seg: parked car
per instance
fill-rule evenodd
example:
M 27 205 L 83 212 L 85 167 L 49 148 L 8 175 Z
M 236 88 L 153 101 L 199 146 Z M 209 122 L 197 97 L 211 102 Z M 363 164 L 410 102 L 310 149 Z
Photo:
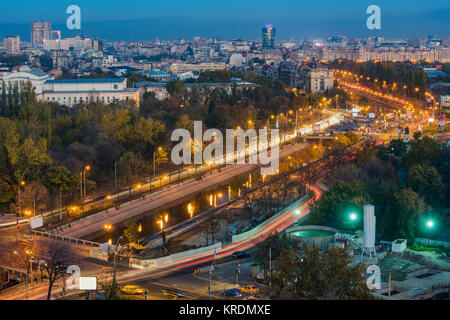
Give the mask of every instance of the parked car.
M 249 285 L 241 287 L 240 286 L 240 290 L 244 293 L 251 294 L 255 294 L 259 292 L 259 288 L 258 288 L 254 285 Z
M 232 254 L 233 259 L 234 258 L 237 259 L 241 259 L 250 257 L 250 254 L 247 253 L 243 251 L 237 251 Z
M 237 288 L 232 288 L 234 289 L 225 290 L 223 293 L 223 295 L 228 296 L 233 296 L 238 297 L 242 296 L 242 292 L 241 290 Z
M 146 290 L 137 286 L 133 285 L 127 285 L 121 288 L 120 287 L 120 291 L 125 294 L 144 294 Z

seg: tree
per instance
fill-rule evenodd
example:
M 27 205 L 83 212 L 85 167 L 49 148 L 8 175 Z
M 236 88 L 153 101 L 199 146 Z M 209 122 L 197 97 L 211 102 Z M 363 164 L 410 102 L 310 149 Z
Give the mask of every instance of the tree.
M 211 239 L 211 243 L 214 244 L 216 235 L 221 229 L 221 227 L 218 221 L 219 220 L 214 219 L 213 220 L 203 223 L 201 227 L 202 229 L 202 234 L 206 241 L 206 246 L 210 245 L 209 244 L 209 239 Z
M 44 246 L 48 248 L 43 257 L 43 263 L 41 264 L 42 278 L 48 280 L 48 289 L 47 300 L 51 300 L 51 294 L 54 283 L 59 279 L 63 278 L 67 273 L 67 268 L 76 262 L 74 258 L 74 254 L 69 247 L 59 242 L 53 241 L 44 242 Z
M 389 149 L 389 153 L 397 157 L 402 157 L 407 151 L 407 147 L 406 143 L 403 140 L 399 139 L 395 139 L 397 140 L 392 140 L 389 144 L 388 151 Z
M 138 239 L 139 235 L 138 226 L 137 221 L 133 219 L 133 220 L 126 221 L 124 224 L 125 226 L 125 228 L 123 232 L 124 237 L 131 243 L 131 242 L 135 242 Z
M 402 159 L 402 164 L 404 168 L 408 170 L 412 166 L 415 164 L 426 164 L 433 165 L 435 162 L 441 150 L 437 142 L 431 138 L 425 137 L 419 140 L 413 140 L 411 143 L 411 148 L 408 153 L 405 154 Z
M 257 250 L 255 254 L 255 258 L 259 260 L 261 264 L 264 269 L 266 274 L 268 274 L 270 261 L 269 256 L 273 260 L 277 259 L 281 254 L 281 253 L 289 248 L 289 244 L 286 238 L 281 238 L 276 232 L 268 237 L 264 241 L 257 243 Z
M 226 83 L 230 82 L 232 78 L 232 74 L 231 71 L 225 70 L 217 70 L 209 71 L 211 70 L 207 70 L 203 72 L 199 75 L 198 82 L 200 83 L 204 83 L 211 82 L 216 83 L 220 82 L 222 83 Z
M 176 128 L 180 128 L 188 130 L 191 134 L 192 135 L 193 135 L 194 127 L 194 123 L 189 117 L 187 114 L 183 114 L 180 118 L 180 119 L 176 124 Z
M 43 182 L 44 185 L 50 193 L 54 194 L 58 192 L 59 193 L 60 215 L 60 219 L 62 219 L 62 193 L 65 192 L 71 191 L 76 189 L 78 184 L 78 180 L 77 176 L 72 173 L 65 167 L 61 166 L 57 167 L 53 167 L 49 169 L 45 178 Z
M 275 265 L 274 271 L 271 277 L 272 284 L 271 297 L 274 299 L 297 299 L 320 300 L 343 300 L 366 299 L 373 299 L 367 286 L 366 281 L 363 275 L 365 272 L 364 264 L 360 263 L 354 265 L 353 260 L 348 251 L 344 249 L 336 248 L 331 249 L 323 253 L 316 247 L 305 247 L 302 253 L 298 253 L 292 249 L 284 251 Z
M 41 55 L 39 58 L 40 63 L 43 69 L 47 71 L 53 69 L 53 60 L 51 56 L 49 55 Z
M 364 188 L 364 184 L 358 181 L 347 183 L 338 180 L 333 183 L 330 189 L 315 205 L 312 209 L 310 214 L 309 221 L 314 224 L 329 224 L 338 227 L 348 227 L 348 215 L 350 211 L 355 211 L 362 212 L 363 205 L 371 202 L 370 196 Z
M 402 189 L 394 194 L 394 200 L 388 204 L 383 218 L 383 223 L 388 226 L 385 230 L 384 234 L 388 240 L 394 240 L 400 238 L 406 239 L 410 241 L 414 240 L 416 232 L 417 232 L 420 218 L 425 214 L 425 204 L 421 197 L 411 189 Z
M 28 180 L 37 180 L 41 171 L 46 166 L 52 163 L 51 157 L 47 153 L 47 141 L 45 138 L 41 138 L 36 141 L 30 138 L 28 138 L 14 150 L 9 150 L 11 151 L 9 155 L 11 165 L 13 168 L 16 181 L 21 181 L 17 177 L 22 177 Z
M 442 180 L 442 178 L 435 168 L 428 165 L 424 165 L 416 164 L 409 169 L 407 179 L 406 177 L 405 185 L 410 188 L 424 198 L 426 203 L 431 206 L 441 206 L 444 204 L 445 198 L 446 187 Z
M 181 100 L 183 97 L 185 93 L 185 87 L 182 81 L 175 79 L 177 80 L 172 80 L 168 82 L 167 81 L 166 88 L 168 93 L 173 97 L 179 100 Z
M 12 182 L 9 178 L 5 176 L 6 177 L 0 177 L 0 204 L 5 204 L 11 202 L 11 201 L 14 197 L 15 193 L 14 186 Z

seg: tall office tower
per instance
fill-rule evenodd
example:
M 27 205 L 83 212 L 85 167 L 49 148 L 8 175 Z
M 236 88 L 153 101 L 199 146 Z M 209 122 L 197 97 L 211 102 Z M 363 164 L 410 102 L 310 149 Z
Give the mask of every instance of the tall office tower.
M 275 49 L 275 44 L 276 28 L 274 28 L 271 24 L 267 24 L 262 30 L 262 45 L 263 49 L 267 50 L 271 50 Z
M 33 23 L 32 24 L 31 33 L 31 37 L 32 47 L 36 47 L 43 44 L 43 40 L 51 40 L 52 36 L 51 27 L 51 23 L 49 22 L 35 22 Z
M 3 39 L 3 46 L 6 50 L 8 54 L 18 54 L 20 51 L 20 37 L 18 36 L 9 36 Z

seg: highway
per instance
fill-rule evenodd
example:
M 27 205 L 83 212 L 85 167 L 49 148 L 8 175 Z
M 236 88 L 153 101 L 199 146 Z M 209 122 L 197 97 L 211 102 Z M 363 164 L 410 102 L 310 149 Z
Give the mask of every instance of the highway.
M 275 232 L 279 233 L 284 230 L 298 220 L 305 217 L 309 213 L 311 204 L 322 196 L 323 191 L 319 186 L 310 186 L 310 190 L 314 192 L 314 197 L 299 205 L 292 205 L 284 210 L 283 214 L 279 215 L 264 227 L 247 238 L 241 241 L 223 246 L 221 249 L 214 251 L 209 251 L 193 256 L 173 261 L 165 265 L 162 265 L 155 269 L 143 270 L 134 270 L 126 271 L 121 275 L 118 276 L 118 284 L 123 285 L 127 283 L 160 277 L 175 272 L 180 271 L 184 269 L 208 265 L 214 259 L 219 260 L 228 258 L 236 251 L 244 251 L 252 248 Z M 37 285 L 31 287 L 29 291 L 29 299 L 45 299 L 47 289 L 45 285 Z M 14 292 L 10 292 L 6 295 L 1 295 L 1 299 L 15 300 L 24 298 L 24 292 L 22 288 L 18 288 Z M 53 295 L 61 293 L 61 287 L 56 286 L 53 291 Z M 74 295 L 81 293 L 80 291 L 74 291 L 69 294 Z M 90 272 L 81 274 L 85 276 L 93 275 Z
M 120 278 L 119 282 L 138 280 L 165 274 L 174 271 L 212 261 L 214 258 L 219 259 L 225 258 L 231 256 L 234 251 L 243 251 L 248 250 L 274 233 L 278 233 L 284 230 L 298 220 L 305 217 L 310 211 L 310 206 L 314 200 L 318 200 L 323 195 L 323 190 L 317 186 L 310 186 L 311 192 L 312 190 L 315 196 L 299 206 L 290 206 L 284 213 L 260 230 L 244 240 L 229 244 L 224 246 L 220 249 L 215 251 L 210 251 L 168 263 L 165 265 L 160 265 L 156 269 L 132 271 Z

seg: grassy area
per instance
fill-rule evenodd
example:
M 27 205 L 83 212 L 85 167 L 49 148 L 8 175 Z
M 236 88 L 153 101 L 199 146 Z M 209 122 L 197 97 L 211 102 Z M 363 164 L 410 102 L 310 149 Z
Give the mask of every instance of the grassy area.
M 438 132 L 438 126 L 437 124 L 429 125 L 424 126 L 424 133 L 426 134 L 430 134 L 435 133 L 433 134 L 444 133 L 449 133 L 450 131 L 450 122 L 446 122 L 443 132 Z
M 435 247 L 430 247 L 421 245 L 414 243 L 408 248 L 415 251 L 421 251 L 436 252 L 442 254 L 446 254 L 449 252 L 443 248 L 439 247 L 433 248 Z

